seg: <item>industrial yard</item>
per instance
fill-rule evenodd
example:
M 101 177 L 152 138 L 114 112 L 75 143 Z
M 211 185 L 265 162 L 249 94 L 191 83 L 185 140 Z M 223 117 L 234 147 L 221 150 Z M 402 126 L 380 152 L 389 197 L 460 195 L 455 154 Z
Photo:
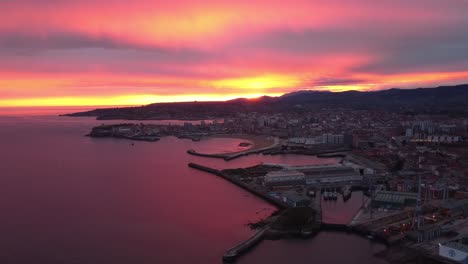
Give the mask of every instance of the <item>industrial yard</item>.
M 365 163 L 357 163 L 355 159 L 349 161 L 345 158 L 337 164 L 325 165 L 310 165 L 294 166 L 286 164 L 263 163 L 252 167 L 221 170 L 217 170 L 194 164 L 189 166 L 215 174 L 224 178 L 277 206 L 280 211 L 256 226 L 262 234 L 253 240 L 256 244 L 263 238 L 311 237 L 323 228 L 357 233 L 375 241 L 387 244 L 390 251 L 394 247 L 403 247 L 415 256 L 434 260 L 460 261 L 468 256 L 468 221 L 465 217 L 468 213 L 468 199 L 454 199 L 454 193 L 444 189 L 441 194 L 421 184 L 416 192 L 392 190 L 386 180 L 387 176 L 370 167 Z M 328 223 L 322 219 L 322 203 L 340 200 L 346 201 L 357 190 L 365 192 L 361 206 L 349 223 Z M 402 254 L 402 258 L 412 259 L 409 254 Z M 235 259 L 237 255 L 230 254 L 227 260 Z M 243 253 L 246 248 L 235 252 Z M 254 246 L 248 243 L 248 248 Z

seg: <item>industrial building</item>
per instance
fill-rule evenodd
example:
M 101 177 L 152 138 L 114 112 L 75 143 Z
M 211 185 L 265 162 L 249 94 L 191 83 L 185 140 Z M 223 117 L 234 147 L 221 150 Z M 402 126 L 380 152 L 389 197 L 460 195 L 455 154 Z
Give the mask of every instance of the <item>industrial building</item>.
M 380 191 L 375 194 L 375 196 L 372 200 L 372 207 L 376 208 L 395 209 L 402 209 L 406 206 L 412 206 L 416 205 L 418 195 L 417 193 L 405 192 L 381 191 Z
M 264 178 L 264 185 L 267 187 L 292 186 L 303 185 L 305 184 L 305 177 L 304 173 L 298 171 L 292 170 L 282 170 L 280 171 L 273 171 L 266 174 Z
M 268 187 L 279 187 L 303 185 L 308 185 L 316 187 L 329 187 L 349 185 L 358 185 L 362 184 L 363 178 L 361 174 L 351 167 L 339 164 L 329 165 L 315 165 L 293 166 L 275 164 L 273 165 L 283 167 L 283 170 L 271 172 L 266 175 L 264 179 L 264 185 Z
M 293 207 L 305 207 L 310 205 L 311 201 L 308 199 L 298 195 L 294 194 L 287 194 L 283 196 L 283 201 Z
M 363 177 L 360 173 L 356 172 L 353 168 L 346 166 L 326 166 L 328 167 L 305 168 L 301 170 L 306 176 L 306 184 L 316 186 L 343 185 L 358 185 L 362 183 Z
M 352 173 L 354 174 L 336 174 L 318 175 L 314 176 L 308 175 L 306 177 L 306 185 L 320 186 L 337 185 L 335 184 L 342 185 L 344 184 L 349 185 L 358 185 L 362 183 L 363 177 L 363 176 L 356 173 Z
M 465 199 L 461 200 L 451 200 L 444 203 L 441 207 L 445 212 L 445 214 L 452 215 L 459 215 L 468 216 L 468 199 Z

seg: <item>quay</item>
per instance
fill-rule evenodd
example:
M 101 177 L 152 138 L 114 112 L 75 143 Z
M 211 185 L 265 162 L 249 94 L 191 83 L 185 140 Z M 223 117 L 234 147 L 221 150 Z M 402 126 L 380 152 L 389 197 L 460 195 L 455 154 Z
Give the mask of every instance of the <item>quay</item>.
M 195 169 L 213 174 L 225 179 L 234 184 L 246 190 L 260 198 L 275 206 L 279 209 L 284 209 L 290 206 L 283 202 L 268 195 L 267 193 L 254 189 L 240 181 L 233 178 L 223 173 L 219 170 L 204 166 L 199 164 L 193 163 L 189 163 L 188 166 Z

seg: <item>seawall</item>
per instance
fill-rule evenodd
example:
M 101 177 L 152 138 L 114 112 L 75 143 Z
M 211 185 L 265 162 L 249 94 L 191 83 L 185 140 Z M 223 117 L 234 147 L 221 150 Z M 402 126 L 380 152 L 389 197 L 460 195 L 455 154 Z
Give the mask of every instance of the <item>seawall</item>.
M 266 201 L 275 206 L 279 209 L 283 209 L 288 207 L 288 205 L 272 197 L 271 197 L 266 193 L 253 189 L 241 182 L 235 179 L 224 174 L 219 170 L 204 166 L 199 164 L 193 163 L 189 163 L 188 166 L 192 168 L 210 173 L 218 176 L 246 190 L 260 198 Z

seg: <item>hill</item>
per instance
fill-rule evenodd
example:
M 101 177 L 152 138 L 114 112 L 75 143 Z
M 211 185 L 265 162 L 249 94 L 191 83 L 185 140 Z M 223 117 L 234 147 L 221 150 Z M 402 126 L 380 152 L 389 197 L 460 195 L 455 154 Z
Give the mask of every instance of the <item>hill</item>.
M 295 111 L 313 111 L 319 109 L 336 107 L 354 109 L 388 111 L 421 114 L 435 114 L 468 115 L 468 84 L 452 86 L 443 86 L 435 88 L 401 89 L 394 89 L 366 92 L 353 91 L 339 92 L 317 91 L 297 91 L 278 97 L 269 97 L 265 96 L 252 100 L 241 98 L 224 102 L 191 102 L 169 103 L 157 103 L 139 107 L 97 109 L 92 111 L 69 114 L 68 116 L 95 116 L 99 119 L 122 119 L 137 120 L 160 119 L 175 119 L 188 120 L 222 118 L 232 116 L 238 113 L 252 112 L 267 113 Z

